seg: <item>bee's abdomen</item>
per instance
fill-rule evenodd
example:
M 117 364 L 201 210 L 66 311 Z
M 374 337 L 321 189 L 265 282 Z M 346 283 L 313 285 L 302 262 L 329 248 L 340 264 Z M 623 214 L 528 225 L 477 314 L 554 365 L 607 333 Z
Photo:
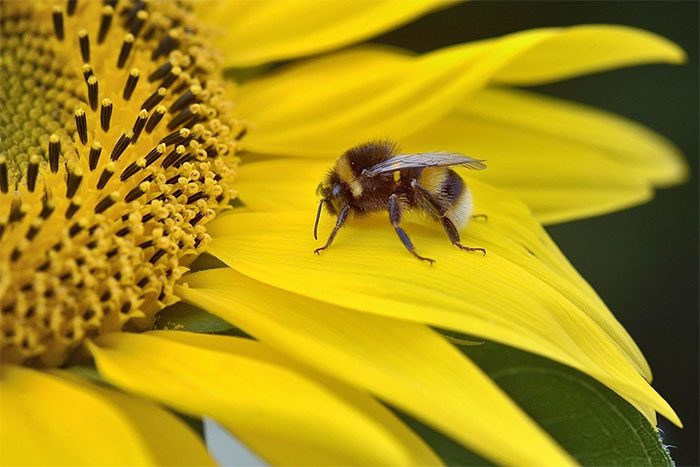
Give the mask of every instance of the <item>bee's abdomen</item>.
M 441 188 L 441 192 L 450 208 L 447 211 L 447 216 L 455 225 L 458 229 L 464 227 L 471 216 L 472 206 L 472 202 L 471 195 L 463 180 L 457 173 L 452 170 L 448 169 L 445 179 Z
M 452 206 L 461 198 L 465 190 L 465 185 L 463 180 L 457 173 L 450 169 L 445 170 L 445 176 L 440 189 L 441 194 Z

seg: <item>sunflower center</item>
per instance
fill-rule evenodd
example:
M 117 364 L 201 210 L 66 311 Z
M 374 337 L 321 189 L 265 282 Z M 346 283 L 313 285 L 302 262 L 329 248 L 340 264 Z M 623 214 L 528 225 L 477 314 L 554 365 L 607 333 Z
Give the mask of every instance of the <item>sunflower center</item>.
M 157 1 L 106 2 L 68 0 L 63 6 L 33 2 L 2 2 L 0 49 L 0 165 L 0 332 L 2 360 L 52 366 L 63 364 L 86 339 L 105 332 L 142 330 L 151 327 L 158 310 L 174 302 L 173 286 L 208 241 L 205 226 L 230 199 L 237 137 L 245 130 L 230 114 L 222 83 L 216 81 L 217 61 L 198 30 L 190 11 L 179 2 Z

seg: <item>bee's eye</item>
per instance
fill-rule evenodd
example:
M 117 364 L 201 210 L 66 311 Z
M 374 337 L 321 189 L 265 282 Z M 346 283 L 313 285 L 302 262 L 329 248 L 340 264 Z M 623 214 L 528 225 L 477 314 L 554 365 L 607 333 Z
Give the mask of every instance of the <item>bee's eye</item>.
M 332 196 L 336 198 L 338 198 L 340 197 L 342 188 L 341 187 L 339 184 L 337 184 L 333 186 L 332 192 Z

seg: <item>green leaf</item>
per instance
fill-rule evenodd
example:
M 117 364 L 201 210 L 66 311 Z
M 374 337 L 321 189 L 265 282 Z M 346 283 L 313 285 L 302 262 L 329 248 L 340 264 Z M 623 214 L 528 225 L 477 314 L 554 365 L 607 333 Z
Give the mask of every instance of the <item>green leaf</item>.
M 169 329 L 205 333 L 223 333 L 234 329 L 234 326 L 220 318 L 185 302 L 179 302 L 164 309 L 158 314 L 156 323 L 154 327 L 157 329 Z
M 498 344 L 488 342 L 481 346 L 459 346 L 460 350 L 473 360 L 522 408 L 583 465 L 628 466 L 670 466 L 674 465 L 657 432 L 640 413 L 624 400 L 599 382 L 571 368 L 534 355 Z M 414 421 L 406 421 L 423 437 L 449 465 L 484 465 L 483 461 L 445 437 Z

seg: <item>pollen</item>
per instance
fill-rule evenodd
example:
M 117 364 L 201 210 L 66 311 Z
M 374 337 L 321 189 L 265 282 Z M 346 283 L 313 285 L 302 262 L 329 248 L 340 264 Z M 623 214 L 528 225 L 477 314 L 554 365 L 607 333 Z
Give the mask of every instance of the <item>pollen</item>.
M 105 332 L 145 330 L 151 327 L 159 310 L 176 301 L 172 288 L 209 241 L 205 225 L 231 201 L 238 141 L 245 131 L 242 124 L 231 117 L 231 104 L 224 96 L 226 84 L 218 80 L 218 60 L 184 2 L 70 0 L 60 3 L 2 1 L 0 23 L 0 191 L 0 349 L 2 361 L 41 366 L 58 366 L 77 356 L 84 341 Z

